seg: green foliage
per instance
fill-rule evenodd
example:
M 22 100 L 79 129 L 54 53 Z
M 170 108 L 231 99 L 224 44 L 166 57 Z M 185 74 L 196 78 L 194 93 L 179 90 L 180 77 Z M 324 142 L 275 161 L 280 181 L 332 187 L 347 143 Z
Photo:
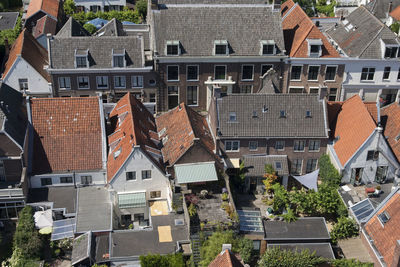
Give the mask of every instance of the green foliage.
M 394 33 L 398 34 L 400 29 L 400 25 L 399 22 L 397 22 L 393 23 L 390 27 L 390 28 Z
M 168 267 L 185 267 L 185 263 L 182 254 L 178 253 L 179 254 L 161 255 L 153 254 L 143 255 L 139 257 L 141 266 L 144 267 L 159 267 L 163 266 Z
M 375 265 L 372 263 L 367 263 L 361 262 L 355 259 L 336 259 L 331 262 L 330 262 L 332 267 L 372 267 Z
M 281 267 L 304 266 L 317 266 L 325 261 L 323 258 L 315 256 L 315 252 L 311 254 L 308 250 L 304 250 L 299 252 L 298 251 L 282 250 L 278 247 L 274 247 L 274 248 L 266 250 L 265 254 L 261 258 L 258 263 L 258 267 Z
M 67 16 L 70 16 L 74 14 L 76 9 L 76 6 L 74 0 L 65 0 L 64 4 L 63 5 L 64 11 Z
M 264 167 L 264 172 L 267 174 L 274 174 L 276 173 L 274 168 L 273 168 L 272 164 L 266 164 Z
M 2 262 L 1 265 L 3 267 L 39 267 L 40 265 L 37 260 L 33 259 L 27 259 L 23 256 L 23 252 L 22 251 L 20 248 L 15 248 L 17 249 L 14 249 L 12 256 L 8 259 Z
M 221 196 L 222 200 L 225 201 L 229 200 L 229 196 L 228 193 L 223 193 Z
M 137 10 L 132 10 L 126 9 L 122 11 L 118 11 L 112 10 L 114 11 L 103 12 L 99 11 L 95 13 L 91 12 L 81 12 L 73 13 L 72 16 L 73 18 L 83 25 L 87 22 L 93 19 L 98 18 L 104 19 L 107 20 L 111 20 L 115 18 L 120 21 L 128 21 L 136 23 L 140 23 L 141 22 L 141 18 Z
M 14 236 L 14 249 L 20 249 L 23 258 L 30 259 L 36 258 L 40 256 L 41 250 L 42 242 L 39 237 L 38 231 L 35 229 L 35 225 L 33 215 L 33 209 L 29 206 L 25 206 L 19 214 L 19 219 Z
M 12 8 L 18 7 L 22 7 L 22 0 L 10 0 L 8 1 L 9 3 L 9 7 Z
M 315 1 L 311 0 L 294 0 L 294 2 L 298 3 L 309 17 L 311 17 L 315 16 L 315 11 L 314 13 L 313 6 L 315 5 Z
M 338 219 L 338 222 L 334 225 L 332 230 L 330 234 L 332 239 L 332 243 L 337 243 L 338 240 L 343 239 L 349 238 L 351 237 L 358 236 L 359 232 L 358 226 L 354 220 L 348 217 L 342 217 Z
M 188 208 L 188 212 L 190 217 L 192 217 L 196 216 L 197 212 L 196 206 L 192 203 L 191 203 Z
M 316 9 L 318 13 L 324 14 L 325 16 L 334 17 L 335 15 L 334 10 L 335 5 L 336 7 L 336 3 L 335 1 L 331 1 L 331 2 L 328 6 L 327 4 L 327 0 L 319 0 L 317 6 L 316 4 Z
M 7 10 L 9 7 L 9 1 L 7 0 L 0 0 L 0 11 L 7 11 Z
M 280 184 L 278 183 L 274 184 L 271 187 L 274 192 L 273 206 L 273 210 L 278 213 L 282 213 L 283 211 L 286 207 L 289 202 L 289 195 L 285 188 Z
M 144 20 L 146 19 L 147 11 L 147 1 L 145 0 L 138 0 L 138 2 L 137 0 L 135 4 L 135 8 L 137 11 L 139 16 Z
M 297 216 L 296 215 L 292 209 L 288 208 L 287 211 L 287 213 L 283 215 L 284 220 L 287 222 L 293 222 L 297 220 Z
M 91 34 L 95 33 L 97 30 L 97 29 L 93 24 L 87 23 L 85 24 L 84 24 L 83 28 Z
M 334 186 L 339 186 L 341 182 L 341 176 L 334 166 L 332 164 L 328 155 L 324 154 L 326 155 L 321 156 L 318 162 L 319 168 L 319 175 L 323 183 L 325 183 Z
M 4 30 L 0 31 L 0 54 L 3 55 L 4 53 L 4 47 L 5 41 L 3 40 L 7 39 L 10 47 L 12 45 L 19 35 L 22 29 L 22 15 L 21 12 L 17 20 L 16 25 L 13 29 Z
M 100 265 L 95 264 L 90 267 L 108 267 L 106 264 Z
M 242 238 L 238 238 L 233 231 L 217 231 L 212 234 L 202 245 L 201 250 L 201 257 L 202 261 L 201 261 L 199 266 L 207 267 L 210 263 L 221 251 L 223 244 L 232 244 L 232 253 L 239 253 L 242 259 L 246 262 L 250 261 L 252 257 L 252 249 L 253 245 L 251 240 L 249 240 Z

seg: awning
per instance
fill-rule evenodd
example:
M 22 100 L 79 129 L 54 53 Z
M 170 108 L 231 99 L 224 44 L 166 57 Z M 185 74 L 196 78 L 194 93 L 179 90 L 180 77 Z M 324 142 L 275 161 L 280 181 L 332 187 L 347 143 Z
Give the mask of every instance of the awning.
M 316 191 L 318 191 L 317 181 L 318 179 L 319 169 L 315 170 L 315 171 L 302 176 L 292 176 L 303 185 L 309 189 L 313 189 Z
M 53 226 L 52 211 L 53 210 L 49 209 L 44 211 L 39 211 L 35 212 L 34 217 L 35 222 L 35 226 L 39 229 L 40 229 Z
M 119 207 L 120 209 L 135 208 L 139 208 L 146 207 L 146 199 L 145 192 L 140 192 L 138 193 L 119 194 L 118 197 L 118 201 Z
M 176 164 L 174 168 L 175 170 L 175 174 L 178 184 L 195 183 L 202 182 L 217 181 L 218 177 L 216 171 L 214 162 L 201 162 L 203 163 L 183 164 Z

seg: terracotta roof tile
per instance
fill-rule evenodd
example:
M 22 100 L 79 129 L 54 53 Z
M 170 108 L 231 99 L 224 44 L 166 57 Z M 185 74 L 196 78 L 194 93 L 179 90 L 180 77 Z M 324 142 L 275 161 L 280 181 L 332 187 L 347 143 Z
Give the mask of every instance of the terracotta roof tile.
M 365 230 L 372 240 L 376 248 L 383 257 L 385 262 L 388 266 L 392 264 L 397 240 L 400 240 L 400 229 L 399 225 L 400 221 L 400 195 L 397 191 L 387 202 L 365 225 Z M 384 212 L 385 210 L 391 218 L 383 226 L 378 217 L 378 215 Z
M 375 123 L 376 125 L 377 123 L 378 112 L 377 109 L 376 102 L 364 102 L 364 104 L 366 107 L 371 116 Z
M 339 136 L 339 140 L 334 145 L 335 151 L 342 165 L 344 165 L 364 142 L 369 137 L 376 127 L 376 125 L 366 107 L 359 96 L 355 95 L 344 102 L 338 115 L 335 131 L 335 137 Z
M 37 38 L 42 35 L 45 34 L 51 33 L 53 35 L 56 33 L 57 21 L 52 18 L 51 17 L 46 15 L 38 20 L 34 28 L 33 29 L 33 33 L 34 38 Z
M 227 249 L 219 254 L 218 254 L 216 258 L 210 263 L 208 267 L 243 267 L 244 265 Z
M 51 16 L 55 19 L 57 19 L 59 14 L 60 2 L 59 0 L 31 0 L 28 7 L 27 11 L 26 18 L 27 19 L 39 11 L 42 11 L 47 14 Z
M 33 170 L 34 174 L 39 174 L 55 172 L 87 170 L 97 170 L 102 169 L 102 135 L 99 100 L 97 97 L 81 98 L 74 98 L 43 98 L 31 99 L 31 106 L 32 122 L 35 133 L 34 138 Z
M 390 16 L 396 20 L 397 21 L 399 21 L 400 19 L 400 6 L 397 6 L 394 10 L 390 12 Z
M 48 64 L 48 56 L 47 52 L 33 37 L 25 28 L 15 41 L 12 47 L 7 61 L 5 67 L 2 77 L 4 79 L 13 65 L 19 55 L 24 59 L 39 73 L 48 81 L 50 82 L 50 77 L 46 70 L 44 70 L 44 66 Z
M 306 14 L 298 4 L 288 13 L 288 8 L 292 7 L 296 4 L 291 0 L 287 0 L 281 7 L 281 13 L 287 16 L 282 20 L 282 27 L 284 32 L 285 48 L 288 54 L 292 57 L 306 58 L 309 57 L 308 52 L 308 44 L 307 39 L 321 39 L 323 46 L 321 58 L 340 57 L 339 53 L 335 49 L 329 42 L 320 30 L 316 27 L 312 21 Z
M 196 138 L 198 138 L 204 147 L 213 154 L 214 144 L 212 137 L 206 118 L 202 116 L 192 109 L 184 104 L 182 102 L 179 106 L 156 118 L 157 129 L 163 144 L 162 153 L 164 158 L 164 162 L 171 166 L 194 144 Z
M 381 109 L 381 114 L 382 122 L 384 126 L 384 136 L 386 137 L 389 144 L 392 150 L 396 156 L 399 162 L 400 160 L 400 107 L 398 103 L 394 103 Z
M 158 136 L 156 133 L 156 126 L 154 117 L 145 107 L 140 101 L 136 99 L 134 95 L 127 93 L 124 97 L 120 99 L 110 114 L 110 120 L 112 121 L 113 127 L 112 134 L 108 136 L 109 152 L 107 166 L 107 172 L 108 182 L 110 182 L 132 152 L 134 146 L 140 146 L 145 154 L 146 153 L 155 164 L 162 169 L 161 160 L 162 156 L 161 152 L 158 148 Z M 115 158 L 115 152 L 120 154 Z

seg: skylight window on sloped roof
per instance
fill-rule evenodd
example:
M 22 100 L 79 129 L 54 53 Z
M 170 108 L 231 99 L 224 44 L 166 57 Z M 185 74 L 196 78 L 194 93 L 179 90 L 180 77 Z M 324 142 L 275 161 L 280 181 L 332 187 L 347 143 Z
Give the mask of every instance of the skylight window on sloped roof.
M 286 118 L 286 111 L 284 110 L 280 110 L 280 117 L 282 118 Z
M 229 122 L 236 122 L 237 121 L 237 117 L 235 112 L 230 112 L 229 115 Z
M 115 150 L 113 157 L 114 155 L 114 159 L 119 158 L 117 157 L 121 154 L 122 148 L 119 148 L 116 152 Z
M 382 212 L 382 213 L 378 215 L 378 218 L 383 225 L 387 223 L 390 219 L 390 217 L 388 213 L 386 212 L 388 211 L 386 211 Z
M 127 111 L 123 113 L 118 116 L 118 123 L 120 127 L 126 117 L 128 113 Z

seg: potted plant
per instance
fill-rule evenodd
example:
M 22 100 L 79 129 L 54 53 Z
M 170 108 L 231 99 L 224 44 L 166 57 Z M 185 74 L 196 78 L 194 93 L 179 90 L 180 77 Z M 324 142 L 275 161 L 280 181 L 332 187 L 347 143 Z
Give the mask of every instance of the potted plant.
M 381 186 L 379 185 L 377 186 L 376 186 L 374 194 L 377 195 L 379 195 L 381 192 Z
M 229 200 L 229 196 L 228 193 L 223 193 L 221 196 L 222 200 L 224 201 L 228 201 Z

